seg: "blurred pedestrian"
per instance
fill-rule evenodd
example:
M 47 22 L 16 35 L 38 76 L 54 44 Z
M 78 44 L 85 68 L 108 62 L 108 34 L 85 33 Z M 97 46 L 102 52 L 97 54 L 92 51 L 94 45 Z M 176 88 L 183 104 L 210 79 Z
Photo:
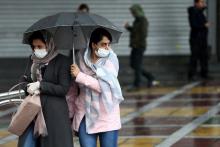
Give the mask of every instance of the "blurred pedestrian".
M 77 10 L 77 12 L 88 13 L 89 13 L 89 6 L 87 4 L 83 3 L 81 4 L 80 4 Z M 69 56 L 72 60 L 73 58 L 73 52 L 72 48 L 69 52 Z M 80 49 L 75 49 L 75 55 L 76 53 L 76 52 Z
M 68 114 L 68 108 L 65 96 L 68 91 L 71 79 L 70 71 L 69 69 L 70 63 L 67 57 L 58 53 L 52 36 L 49 32 L 45 31 L 37 31 L 32 34 L 29 39 L 29 43 L 32 49 L 32 54 L 28 62 L 28 66 L 22 79 L 23 82 L 27 82 L 27 86 L 24 87 L 24 91 L 28 94 L 32 95 L 35 94 L 39 94 L 42 106 L 42 110 L 45 120 L 47 131 L 47 133 L 43 135 L 39 134 L 34 134 L 33 128 L 34 129 L 33 123 L 37 123 L 33 121 L 23 134 L 19 138 L 18 143 L 18 147 L 73 147 L 73 138 L 71 130 L 71 125 Z
M 135 4 L 130 7 L 130 11 L 135 20 L 134 21 L 132 26 L 129 25 L 127 21 L 125 24 L 125 28 L 130 32 L 130 42 L 129 46 L 131 47 L 130 61 L 130 65 L 132 69 L 133 69 L 135 74 L 134 79 L 133 85 L 128 89 L 130 90 L 134 90 L 139 89 L 142 75 L 147 78 L 148 82 L 148 87 L 158 84 L 158 81 L 155 81 L 155 80 L 154 76 L 150 73 L 143 69 L 143 61 L 144 53 L 146 49 L 147 44 L 146 40 L 148 33 L 148 26 L 149 24 L 147 19 L 142 8 L 139 4 Z
M 205 79 L 209 78 L 208 75 L 208 49 L 207 36 L 208 38 L 208 28 L 210 25 L 210 24 L 207 20 L 207 18 L 204 13 L 205 8 L 206 10 L 206 5 L 204 1 L 205 0 L 194 0 L 194 6 L 189 7 L 188 9 L 188 13 L 190 28 L 191 28 L 190 33 L 190 40 L 189 38 L 190 48 L 191 52 L 189 69 L 188 74 L 188 79 L 191 80 L 195 80 L 195 76 L 197 71 L 197 65 L 199 61 L 199 63 L 201 67 L 200 72 L 200 76 Z
M 80 4 L 77 11 L 80 12 L 84 12 L 89 13 L 89 6 L 87 4 L 83 3 L 81 4 Z
M 77 62 L 78 60 L 78 65 L 74 64 L 71 67 L 71 73 L 79 87 L 78 96 L 77 93 L 71 110 L 74 112 L 70 112 L 73 118 L 73 124 L 72 128 L 78 133 L 79 138 L 80 146 L 85 147 L 97 147 L 97 140 L 99 137 L 100 147 L 117 147 L 118 137 L 118 131 L 121 127 L 120 114 L 120 110 L 119 105 L 123 98 L 120 85 L 117 78 L 118 75 L 119 65 L 117 57 L 110 45 L 112 38 L 111 34 L 106 30 L 102 28 L 98 28 L 92 32 L 90 39 L 89 47 L 84 51 L 80 50 L 76 56 Z

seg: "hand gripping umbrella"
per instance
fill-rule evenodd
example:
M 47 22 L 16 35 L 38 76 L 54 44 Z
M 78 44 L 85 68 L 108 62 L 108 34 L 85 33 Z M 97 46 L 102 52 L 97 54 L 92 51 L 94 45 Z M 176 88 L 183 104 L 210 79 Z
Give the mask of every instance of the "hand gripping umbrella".
M 67 50 L 73 49 L 73 61 L 75 64 L 75 60 L 74 49 L 84 49 L 87 47 L 90 36 L 93 30 L 100 27 L 104 28 L 109 31 L 109 32 L 112 36 L 112 43 L 117 43 L 120 37 L 122 32 L 111 22 L 104 17 L 101 16 L 96 14 L 91 13 L 75 12 L 62 12 L 54 15 L 48 16 L 43 18 L 39 20 L 31 26 L 24 32 L 23 37 L 23 43 L 25 44 L 29 44 L 28 40 L 31 34 L 36 31 L 45 30 L 49 31 L 53 36 L 54 38 L 55 44 L 58 49 L 69 49 Z

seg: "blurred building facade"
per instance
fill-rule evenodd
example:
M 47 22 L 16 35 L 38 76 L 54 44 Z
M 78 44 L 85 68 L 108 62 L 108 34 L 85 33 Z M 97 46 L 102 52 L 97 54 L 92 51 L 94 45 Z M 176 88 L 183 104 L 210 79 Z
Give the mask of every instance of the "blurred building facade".
M 1 0 L 0 3 L 0 91 L 3 92 L 7 91 L 12 86 L 18 83 L 19 78 L 24 72 L 27 59 L 31 52 L 29 46 L 22 44 L 22 37 L 23 33 L 28 27 L 41 18 L 50 15 L 60 12 L 70 12 L 77 11 L 78 6 L 82 3 L 87 3 L 90 8 L 90 12 L 99 14 L 107 18 L 122 29 L 123 33 L 118 44 L 114 45 L 113 48 L 119 56 L 120 64 L 119 78 L 122 85 L 126 85 L 132 82 L 132 78 L 126 78 L 132 76 L 133 73 L 129 67 L 129 59 L 130 49 L 128 45 L 129 41 L 129 33 L 123 28 L 125 21 L 133 22 L 132 17 L 129 11 L 130 6 L 135 3 L 140 3 L 144 9 L 150 23 L 149 30 L 149 36 L 147 39 L 148 45 L 146 53 L 147 58 L 144 59 L 144 68 L 154 73 L 155 77 L 163 83 L 168 83 L 172 84 L 175 80 L 181 83 L 185 81 L 186 79 L 188 65 L 189 46 L 188 42 L 189 34 L 189 28 L 187 12 L 187 7 L 193 5 L 193 0 L 137 0 L 133 1 L 129 0 L 115 0 L 111 1 L 105 0 L 37 0 Z M 209 20 L 212 24 L 211 28 L 209 30 L 209 43 L 212 47 L 212 56 L 220 58 L 220 1 L 214 0 L 209 0 L 207 13 Z M 220 67 L 215 58 L 212 58 L 210 68 L 210 72 L 213 77 L 219 78 Z
M 188 6 L 193 5 L 193 0 L 138 0 L 134 1 L 128 0 L 115 0 L 111 1 L 103 0 L 83 0 L 85 1 L 77 0 L 24 0 L 0 0 L 0 58 L 9 57 L 26 57 L 30 54 L 30 50 L 28 46 L 21 43 L 22 39 L 22 33 L 31 25 L 39 19 L 45 16 L 54 14 L 58 12 L 66 12 L 76 11 L 78 6 L 82 3 L 87 3 L 90 8 L 90 12 L 99 14 L 107 18 L 121 28 L 124 33 L 122 35 L 119 44 L 113 46 L 119 55 L 126 56 L 130 54 L 130 49 L 128 45 L 129 34 L 123 27 L 125 21 L 129 21 L 132 22 L 132 18 L 129 12 L 129 7 L 136 2 L 141 4 L 150 23 L 148 38 L 147 40 L 148 44 L 146 55 L 189 55 L 189 46 L 188 42 L 189 30 L 188 18 L 186 10 Z M 216 14 L 216 0 L 209 0 L 208 3 L 209 8 L 208 13 L 209 18 L 213 25 L 210 30 L 209 40 L 213 49 L 212 52 L 216 52 Z

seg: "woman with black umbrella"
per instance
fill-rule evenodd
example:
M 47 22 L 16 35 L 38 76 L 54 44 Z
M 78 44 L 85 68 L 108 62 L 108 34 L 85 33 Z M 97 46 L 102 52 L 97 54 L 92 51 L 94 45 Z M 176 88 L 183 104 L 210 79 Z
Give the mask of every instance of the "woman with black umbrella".
M 57 53 L 57 49 L 55 46 L 52 35 L 46 31 L 39 31 L 33 33 L 29 38 L 29 43 L 32 49 L 32 54 L 28 65 L 22 80 L 23 81 L 28 83 L 24 89 L 27 94 L 40 94 L 42 109 L 46 125 L 46 131 L 44 127 L 45 134 L 38 134 L 40 133 L 33 134 L 34 126 L 37 125 L 33 122 L 19 138 L 18 147 L 73 147 L 73 141 L 71 129 L 70 122 L 68 115 L 68 107 L 66 101 L 65 96 L 69 88 L 70 80 L 71 79 L 69 67 L 70 65 L 67 57 Z
M 118 141 L 118 132 L 121 127 L 120 113 L 120 109 L 119 104 L 124 100 L 119 82 L 117 78 L 118 75 L 119 65 L 117 56 L 111 48 L 110 44 L 112 40 L 112 36 L 106 29 L 102 28 L 97 28 L 92 32 L 89 45 L 85 51 L 81 50 L 76 54 L 77 64 L 71 64 L 71 74 L 74 78 L 74 82 L 78 85 L 78 89 L 73 87 L 71 88 L 70 93 L 72 95 L 67 95 L 68 103 L 70 107 L 70 115 L 73 119 L 72 123 L 72 127 L 74 131 L 78 132 L 79 140 L 81 147 L 97 147 L 97 140 L 99 137 L 100 147 L 117 147 Z

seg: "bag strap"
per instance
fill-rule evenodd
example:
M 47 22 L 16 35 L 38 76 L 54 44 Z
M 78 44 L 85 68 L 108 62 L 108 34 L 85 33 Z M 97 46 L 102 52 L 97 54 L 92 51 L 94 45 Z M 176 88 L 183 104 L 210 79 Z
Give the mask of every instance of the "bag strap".
M 8 96 L 9 96 L 11 91 L 17 87 L 19 86 L 20 87 L 20 85 L 25 84 L 28 82 L 21 82 L 11 87 L 8 91 Z M 21 96 L 21 90 L 19 87 L 19 95 L 20 101 L 22 99 Z M 10 102 L 12 102 L 11 99 L 10 100 L 9 98 Z M 16 104 L 16 106 L 17 106 L 17 105 Z

